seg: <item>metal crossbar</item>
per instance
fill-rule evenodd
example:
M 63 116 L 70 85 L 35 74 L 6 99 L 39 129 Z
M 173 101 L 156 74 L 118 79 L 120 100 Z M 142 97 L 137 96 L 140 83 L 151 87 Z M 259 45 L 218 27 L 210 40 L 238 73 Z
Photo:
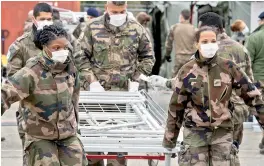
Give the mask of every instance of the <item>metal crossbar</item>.
M 86 92 L 80 92 L 79 113 L 80 123 L 79 127 L 81 134 L 80 138 L 83 143 L 86 152 L 110 152 L 147 153 L 163 153 L 167 154 L 176 153 L 179 149 L 178 145 L 174 150 L 170 151 L 162 147 L 162 142 L 164 135 L 164 131 L 167 115 L 165 111 L 144 91 L 136 92 Z M 167 155 L 168 158 L 171 155 Z

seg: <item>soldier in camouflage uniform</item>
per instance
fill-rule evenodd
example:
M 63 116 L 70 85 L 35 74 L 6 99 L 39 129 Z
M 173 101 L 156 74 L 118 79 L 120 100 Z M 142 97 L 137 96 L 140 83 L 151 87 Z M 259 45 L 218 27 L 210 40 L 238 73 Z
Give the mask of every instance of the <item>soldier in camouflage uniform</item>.
M 10 45 L 7 55 L 8 60 L 7 67 L 7 76 L 8 78 L 12 76 L 26 65 L 27 60 L 38 55 L 41 51 L 40 49 L 36 47 L 33 41 L 34 39 L 34 35 L 37 31 L 37 26 L 43 26 L 44 24 L 41 25 L 41 19 L 44 23 L 44 21 L 51 21 L 52 19 L 52 9 L 49 4 L 44 3 L 40 3 L 35 6 L 33 11 L 34 15 L 34 23 L 31 28 L 30 32 L 26 33 L 24 33 L 21 37 L 17 38 L 15 42 Z M 24 131 L 22 126 L 24 122 L 23 119 L 21 110 L 23 107 L 23 103 L 20 102 L 19 108 L 16 114 L 18 130 L 20 138 L 22 141 L 22 146 L 24 146 L 25 138 L 25 131 Z M 24 165 L 27 165 L 25 158 L 25 154 L 23 154 L 23 161 Z
M 194 45 L 194 41 L 195 29 L 193 25 L 191 25 L 189 21 L 190 17 L 190 11 L 185 9 L 186 10 L 181 11 L 179 23 L 172 26 L 168 35 L 166 42 L 166 50 L 165 59 L 169 62 L 171 62 L 171 54 L 174 44 L 175 56 L 175 61 L 174 65 L 173 76 L 171 77 L 175 77 L 180 68 L 187 62 L 196 51 L 196 49 Z
M 128 19 L 126 14 L 127 4 L 123 1 L 108 1 L 106 5 L 106 12 L 103 16 L 93 19 L 87 26 L 84 32 L 84 36 L 81 44 L 86 54 L 86 56 L 75 57 L 76 63 L 80 64 L 80 75 L 83 89 L 87 90 L 88 88 L 92 91 L 125 91 L 130 90 L 134 87 L 128 85 L 129 79 L 133 82 L 137 82 L 141 79 L 143 75 L 147 75 L 151 73 L 155 60 L 152 46 L 150 39 L 145 30 L 139 23 L 132 19 Z M 108 160 L 107 166 L 122 166 L 126 165 L 126 161 L 122 159 L 117 160 Z M 96 161 L 88 161 L 94 165 L 103 165 Z M 109 153 L 113 155 L 117 153 Z
M 33 24 L 30 32 L 26 33 L 24 33 L 21 37 L 17 38 L 15 42 L 10 46 L 7 55 L 8 60 L 7 69 L 7 76 L 10 77 L 14 75 L 15 73 L 26 65 L 27 60 L 38 55 L 41 51 L 40 49 L 36 47 L 33 41 L 34 41 L 34 35 L 37 31 L 38 27 L 40 30 L 44 25 L 48 25 L 52 23 L 52 10 L 51 6 L 45 3 L 40 3 L 35 6 L 33 11 L 34 15 L 34 24 Z M 19 135 L 22 141 L 22 146 L 24 146 L 24 139 L 25 132 L 22 127 L 23 123 L 23 118 L 21 112 L 21 106 L 23 109 L 23 103 L 20 103 L 19 109 L 16 113 L 17 122 Z M 77 45 L 78 47 L 78 42 L 76 41 L 71 41 L 71 45 L 69 45 L 69 49 L 73 54 L 73 51 L 78 52 Z M 22 161 L 25 162 L 25 160 Z
M 1 90 L 2 95 L 1 106 L 1 115 L 15 102 L 21 101 L 23 107 L 22 109 L 23 123 L 22 127 L 25 132 L 25 140 L 23 148 L 26 154 L 27 164 L 31 166 L 51 165 L 84 166 L 88 165 L 82 143 L 77 136 L 77 121 L 79 90 L 80 92 L 77 70 L 73 62 L 72 57 L 68 49 L 68 45 L 67 34 L 65 30 L 53 25 L 48 26 L 44 26 L 43 30 L 39 30 L 35 35 L 35 45 L 42 51 L 34 57 L 28 60 L 25 66 L 10 77 L 7 84 L 4 84 Z
M 251 62 L 250 57 L 247 53 L 246 49 L 244 48 L 237 42 L 228 37 L 226 33 L 223 32 L 223 27 L 222 22 L 220 16 L 214 13 L 208 12 L 200 17 L 199 20 L 201 22 L 200 26 L 212 26 L 217 27 L 218 32 L 219 34 L 217 40 L 219 44 L 218 56 L 231 60 L 237 64 L 247 75 L 250 79 L 251 80 L 253 81 L 253 75 L 251 67 Z M 234 139 L 234 143 L 238 148 L 240 144 L 241 144 L 243 135 L 243 123 L 247 117 L 249 113 L 248 108 L 245 104 L 243 100 L 243 99 L 236 95 L 235 91 L 233 90 L 232 94 L 231 101 L 234 105 Z M 159 76 L 151 76 L 152 84 L 157 86 L 160 83 L 154 80 L 160 80 L 161 84 L 166 84 L 166 87 L 171 88 L 175 88 L 172 84 L 173 80 L 175 80 L 175 78 L 170 80 L 160 78 Z
M 251 81 L 254 81 L 252 68 L 251 67 L 251 59 L 246 49 L 242 45 L 228 37 L 226 33 L 223 32 L 223 24 L 220 24 L 223 22 L 221 16 L 215 13 L 209 12 L 205 14 L 204 14 L 199 18 L 200 24 L 200 26 L 212 26 L 217 27 L 219 35 L 218 36 L 217 41 L 219 42 L 219 46 L 218 55 L 224 58 L 231 60 L 237 64 L 247 75 Z M 236 94 L 235 90 L 233 90 L 231 99 L 230 100 L 234 105 L 234 143 L 238 148 L 240 144 L 241 144 L 243 136 L 243 123 L 247 118 L 249 114 L 249 109 L 244 102 L 242 98 L 241 98 L 237 95 Z
M 180 166 L 191 166 L 196 165 L 203 166 L 212 165 L 231 166 L 240 165 L 236 163 L 237 155 L 237 149 L 233 142 L 233 131 L 234 126 L 232 121 L 232 117 L 234 106 L 230 100 L 232 94 L 232 90 L 235 90 L 237 95 L 243 98 L 246 104 L 252 107 L 254 106 L 258 114 L 257 118 L 262 128 L 264 128 L 264 103 L 261 98 L 261 94 L 258 90 L 242 70 L 233 61 L 218 56 L 217 32 L 211 27 L 204 26 L 197 32 L 196 37 L 197 46 L 198 50 L 192 59 L 181 68 L 177 75 L 174 83 L 175 89 L 171 99 L 169 107 L 167 124 L 163 142 L 163 146 L 169 149 L 175 147 L 180 129 L 183 124 L 183 142 L 178 157 Z

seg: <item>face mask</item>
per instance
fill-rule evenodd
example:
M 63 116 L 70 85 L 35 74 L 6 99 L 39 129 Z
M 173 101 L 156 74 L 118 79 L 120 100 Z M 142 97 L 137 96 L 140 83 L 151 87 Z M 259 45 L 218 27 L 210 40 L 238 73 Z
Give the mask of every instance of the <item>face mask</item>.
M 242 32 L 245 36 L 246 33 L 249 33 L 249 28 L 246 26 Z
M 110 19 L 110 24 L 114 26 L 118 27 L 124 24 L 126 21 L 127 14 L 117 14 L 115 15 L 109 15 Z
M 54 24 L 52 23 L 54 22 L 45 20 L 43 21 L 37 21 L 37 30 L 42 30 L 44 26 L 48 26 Z
M 58 62 L 63 63 L 65 62 L 69 54 L 69 50 L 59 50 L 61 51 L 56 51 L 52 52 L 52 57 L 51 58 L 54 62 Z
M 214 57 L 218 49 L 218 44 L 216 43 L 211 43 L 207 44 L 201 44 L 201 52 L 203 57 L 206 58 L 210 58 Z

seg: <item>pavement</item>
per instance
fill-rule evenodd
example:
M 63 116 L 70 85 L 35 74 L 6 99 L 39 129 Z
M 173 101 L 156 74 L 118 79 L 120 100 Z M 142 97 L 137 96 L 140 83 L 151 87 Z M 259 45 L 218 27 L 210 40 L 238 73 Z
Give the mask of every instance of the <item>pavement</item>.
M 21 142 L 17 130 L 15 115 L 15 111 L 16 111 L 18 107 L 18 103 L 12 104 L 12 106 L 1 118 L 1 136 L 7 139 L 1 143 L 1 166 L 17 166 L 22 165 L 22 149 Z M 252 128 L 247 128 L 244 132 L 244 136 L 242 145 L 240 147 L 239 158 L 240 156 L 241 166 L 264 166 L 264 155 L 259 154 L 258 145 L 262 137 L 262 132 L 254 132 Z M 153 98 L 162 108 L 167 109 L 170 100 L 171 92 L 166 91 L 158 92 L 152 91 L 149 93 Z M 148 166 L 148 161 L 144 160 L 128 160 L 128 166 Z M 177 158 L 175 158 L 170 161 L 172 162 L 171 166 L 177 166 Z M 158 166 L 164 166 L 164 162 L 159 160 Z M 140 155 L 139 153 L 135 155 Z

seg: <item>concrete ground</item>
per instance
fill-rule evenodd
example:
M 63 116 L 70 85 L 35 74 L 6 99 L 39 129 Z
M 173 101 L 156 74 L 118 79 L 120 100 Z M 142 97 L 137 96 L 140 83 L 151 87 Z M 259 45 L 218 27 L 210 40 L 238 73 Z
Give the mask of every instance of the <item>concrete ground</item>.
M 1 129 L 1 136 L 3 136 L 7 139 L 3 142 L 1 142 L 1 166 L 17 166 L 22 165 L 22 151 L 21 142 L 18 135 L 16 124 L 15 116 L 15 112 L 18 107 L 18 103 L 12 105 L 11 109 L 10 109 L 2 116 L 1 121 L 2 126 Z M 245 129 L 244 134 L 244 139 L 240 149 L 239 155 L 241 163 L 241 166 L 264 166 L 264 156 L 259 154 L 258 144 L 262 136 L 261 132 L 255 132 L 251 129 Z M 169 92 L 158 93 L 153 91 L 149 93 L 153 96 L 154 100 L 158 102 L 164 109 L 167 109 L 168 103 L 170 99 L 171 93 Z M 128 163 L 129 166 L 147 166 L 148 164 L 146 160 L 129 160 Z M 172 160 L 172 166 L 177 166 L 177 158 Z M 163 166 L 165 163 L 160 161 L 158 166 Z

